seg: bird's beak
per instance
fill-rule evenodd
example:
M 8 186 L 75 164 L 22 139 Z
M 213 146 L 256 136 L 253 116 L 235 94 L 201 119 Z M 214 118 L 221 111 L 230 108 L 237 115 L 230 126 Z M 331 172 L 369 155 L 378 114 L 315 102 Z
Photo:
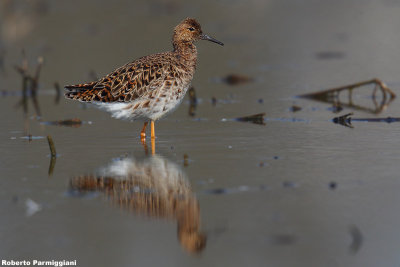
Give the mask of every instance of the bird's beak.
M 222 46 L 224 45 L 223 43 L 205 34 L 201 34 L 203 35 L 200 35 L 200 39 L 203 40 L 207 40 L 218 44 Z

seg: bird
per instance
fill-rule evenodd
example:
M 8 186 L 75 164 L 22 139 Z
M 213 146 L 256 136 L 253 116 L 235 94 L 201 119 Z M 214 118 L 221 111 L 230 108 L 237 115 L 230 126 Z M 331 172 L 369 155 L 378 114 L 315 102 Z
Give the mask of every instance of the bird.
M 200 40 L 207 40 L 223 46 L 222 42 L 203 33 L 201 26 L 195 18 L 186 18 L 174 28 L 172 40 L 173 50 L 171 51 L 144 56 L 120 67 L 97 81 L 65 86 L 65 97 L 71 99 L 94 104 L 98 107 L 111 113 L 112 117 L 119 119 L 132 120 L 140 120 L 145 122 L 139 136 L 143 142 L 146 137 L 146 128 L 149 122 L 151 123 L 151 140 L 155 139 L 154 122 L 171 112 L 180 104 L 190 86 L 196 69 L 197 59 L 197 49 L 194 43 Z

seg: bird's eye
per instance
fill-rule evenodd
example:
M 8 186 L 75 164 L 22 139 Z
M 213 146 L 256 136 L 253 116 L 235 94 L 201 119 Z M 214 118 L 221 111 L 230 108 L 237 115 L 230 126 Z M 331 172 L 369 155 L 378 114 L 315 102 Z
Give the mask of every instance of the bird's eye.
M 196 30 L 192 27 L 187 28 L 191 31 L 192 31 Z

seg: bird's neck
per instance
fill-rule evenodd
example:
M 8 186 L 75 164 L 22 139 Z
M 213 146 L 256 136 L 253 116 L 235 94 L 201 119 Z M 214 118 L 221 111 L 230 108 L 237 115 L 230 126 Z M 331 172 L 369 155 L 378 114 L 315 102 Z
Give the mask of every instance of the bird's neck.
M 196 68 L 197 58 L 197 50 L 195 45 L 191 42 L 174 42 L 173 44 L 174 50 L 173 50 L 179 61 L 186 65 L 191 67 Z

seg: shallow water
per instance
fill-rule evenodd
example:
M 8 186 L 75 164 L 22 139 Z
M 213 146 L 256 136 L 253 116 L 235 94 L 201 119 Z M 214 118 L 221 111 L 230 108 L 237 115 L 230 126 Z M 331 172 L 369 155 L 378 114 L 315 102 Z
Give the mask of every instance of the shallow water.
M 400 123 L 353 122 L 354 129 L 332 123 L 333 118 L 353 111 L 356 118 L 400 117 L 400 109 L 396 99 L 380 114 L 345 107 L 340 113 L 332 113 L 332 105 L 295 96 L 378 77 L 398 94 L 400 4 L 395 1 L 282 1 L 165 2 L 87 1 L 77 8 L 75 2 L 1 2 L 0 56 L 4 50 L 4 68 L 0 68 L 2 130 L 0 134 L 0 206 L 2 213 L 0 259 L 76 260 L 80 266 L 397 266 L 400 235 L 397 230 L 400 219 L 396 206 L 400 201 L 398 172 Z M 189 115 L 188 97 L 173 114 L 156 123 L 156 156 L 151 156 L 151 143 L 147 142 L 148 154 L 139 139 L 140 122 L 133 123 L 112 119 L 108 114 L 89 106 L 62 99 L 56 104 L 53 83 L 68 84 L 90 80 L 90 71 L 101 77 L 126 62 L 144 55 L 169 49 L 172 27 L 188 15 L 198 18 L 205 32 L 225 43 L 225 47 L 203 42 L 198 44 L 199 60 L 193 85 L 199 100 L 193 117 Z M 40 79 L 39 101 L 42 117 L 38 122 L 31 101 L 26 117 L 17 105 L 20 99 L 21 78 L 12 66 L 20 65 L 22 48 L 26 51 L 33 72 L 37 56 L 43 56 L 45 61 Z M 370 108 L 374 106 L 370 94 L 373 87 L 354 90 L 354 101 Z M 232 72 L 253 77 L 255 81 L 231 86 L 219 80 Z M 60 127 L 39 122 L 78 118 L 84 122 L 80 127 Z M 239 122 L 231 119 L 266 112 L 265 125 Z M 95 177 L 100 183 L 83 188 L 71 186 L 77 177 Z M 51 160 L 46 135 L 52 135 L 57 152 L 51 176 L 49 172 Z M 206 237 L 195 253 L 189 251 L 194 232 Z M 137 207 L 135 203 L 146 203 L 146 196 L 158 204 L 147 210 Z M 165 194 L 160 193 L 170 181 L 180 181 Z M 292 105 L 301 106 L 301 111 L 291 112 Z M 110 172 L 110 166 L 117 166 L 118 173 Z M 211 103 L 212 96 L 218 100 L 216 106 Z

